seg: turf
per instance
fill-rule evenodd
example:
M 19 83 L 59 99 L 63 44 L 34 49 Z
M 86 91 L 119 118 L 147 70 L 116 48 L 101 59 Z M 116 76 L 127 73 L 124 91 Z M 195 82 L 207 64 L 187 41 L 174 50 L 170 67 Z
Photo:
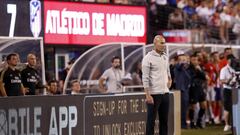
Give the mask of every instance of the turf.
M 182 129 L 181 134 L 182 135 L 232 135 L 232 132 L 231 131 L 227 132 L 224 132 L 223 130 L 224 126 L 222 125 L 215 125 L 217 126 L 208 125 L 206 128 L 202 129 Z

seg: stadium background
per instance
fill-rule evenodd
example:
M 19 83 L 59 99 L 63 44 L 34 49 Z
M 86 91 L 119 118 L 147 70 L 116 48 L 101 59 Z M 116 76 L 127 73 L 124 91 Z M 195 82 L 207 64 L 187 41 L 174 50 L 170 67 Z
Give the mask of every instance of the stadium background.
M 161 0 L 151 0 L 146 1 L 142 0 L 89 0 L 84 0 L 80 1 L 76 0 L 61 0 L 54 0 L 58 3 L 63 3 L 67 5 L 71 3 L 76 5 L 80 3 L 113 5 L 126 8 L 138 7 L 138 6 L 146 8 L 146 32 L 144 36 L 146 37 L 144 43 L 148 44 L 152 42 L 154 35 L 159 34 L 163 34 L 170 43 L 188 43 L 187 45 L 192 48 L 201 45 L 199 48 L 209 45 L 218 45 L 235 46 L 239 45 L 239 23 L 240 4 L 237 4 L 239 0 L 231 0 L 227 1 L 223 0 L 224 4 L 216 5 L 216 0 L 206 0 L 201 4 L 201 0 L 168 0 L 167 3 L 161 3 Z M 59 79 L 58 73 L 66 67 L 68 62 L 73 59 L 77 59 L 82 54 L 94 46 L 99 45 L 86 43 L 79 44 L 75 43 L 71 44 L 66 43 L 62 44 L 57 41 L 54 43 L 47 43 L 44 39 L 45 18 L 44 5 L 45 1 L 41 1 L 41 16 L 42 20 L 40 26 L 41 26 L 41 30 L 38 36 L 43 37 L 44 43 L 44 55 L 46 75 L 46 81 L 50 80 L 53 78 Z M 7 13 L 8 9 L 7 4 L 16 4 L 16 22 L 13 37 L 33 37 L 33 33 L 30 26 L 30 9 L 28 1 L 21 1 L 9 0 L 7 1 L 1 1 L 0 6 L 0 17 L 2 21 L 0 21 L 0 36 L 9 36 L 9 30 L 12 19 L 11 13 Z M 193 13 L 192 9 L 193 9 L 202 4 L 210 8 L 207 12 Z M 230 20 L 224 15 L 222 19 L 219 13 L 224 13 L 231 15 Z M 221 10 L 217 12 L 213 12 L 212 9 L 217 9 Z M 180 20 L 173 20 L 177 18 Z M 237 30 L 233 29 L 236 27 Z M 113 43 L 115 40 L 112 40 Z M 176 14 L 172 13 L 176 12 Z

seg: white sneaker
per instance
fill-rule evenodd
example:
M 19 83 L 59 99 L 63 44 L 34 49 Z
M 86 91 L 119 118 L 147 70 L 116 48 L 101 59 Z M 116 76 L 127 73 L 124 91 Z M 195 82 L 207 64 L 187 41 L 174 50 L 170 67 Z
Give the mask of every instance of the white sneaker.
M 225 126 L 223 131 L 227 132 L 225 131 L 230 131 L 231 127 L 230 125 L 225 125 Z
M 216 124 L 220 124 L 221 123 L 219 117 L 215 117 L 214 120 L 215 125 Z

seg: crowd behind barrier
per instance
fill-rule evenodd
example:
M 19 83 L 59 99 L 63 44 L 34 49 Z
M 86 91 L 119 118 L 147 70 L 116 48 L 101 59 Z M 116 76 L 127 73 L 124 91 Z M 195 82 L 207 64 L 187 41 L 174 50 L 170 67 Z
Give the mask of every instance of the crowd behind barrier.
M 213 124 L 219 124 L 223 121 L 227 122 L 224 118 L 223 106 L 226 100 L 223 91 L 223 87 L 224 83 L 220 79 L 220 73 L 221 69 L 227 65 L 227 56 L 234 53 L 233 52 L 232 48 L 225 48 L 223 53 L 216 52 L 209 52 L 203 47 L 197 50 L 193 50 L 189 52 L 185 52 L 178 50 L 174 57 L 170 57 L 170 65 L 171 75 L 173 79 L 173 83 L 171 89 L 176 89 L 181 91 L 181 105 L 182 109 L 181 113 L 182 122 L 181 124 L 182 128 L 195 128 L 197 127 L 204 128 L 206 122 Z M 19 63 L 19 58 L 17 54 L 14 53 L 7 56 L 6 63 L 3 63 L 4 66 L 1 72 L 1 95 L 4 96 L 40 95 L 44 93 L 42 89 L 47 89 L 47 95 L 71 94 L 92 93 L 104 93 L 107 91 L 99 91 L 101 90 L 94 91 L 81 89 L 80 80 L 71 80 L 71 90 L 63 94 L 63 88 L 60 83 L 65 80 L 63 77 L 61 81 L 53 79 L 48 81 L 48 84 L 42 84 L 41 79 L 34 68 L 34 66 L 36 63 L 36 57 L 33 53 L 28 55 L 28 62 L 25 67 L 17 68 Z M 121 83 L 121 90 L 123 90 L 118 93 L 127 92 L 136 92 L 143 91 L 142 82 L 141 62 L 139 61 L 134 64 L 130 73 L 130 77 L 126 80 L 124 80 L 128 83 Z M 191 86 L 193 81 L 196 76 L 192 76 L 190 72 L 187 71 L 191 69 L 190 67 L 195 63 L 198 65 L 199 70 L 203 71 L 204 79 L 200 82 L 196 80 L 202 88 L 202 98 L 194 102 L 191 102 L 192 99 Z M 23 76 L 24 72 L 29 71 L 25 69 L 30 68 L 32 74 L 26 78 L 24 82 L 23 77 L 15 77 L 15 81 L 7 81 L 6 70 L 10 68 L 14 71 L 17 71 L 17 75 L 21 74 Z M 199 101 L 199 105 L 201 114 L 199 114 L 200 118 L 198 119 L 194 119 L 193 116 L 199 108 L 196 106 Z M 12 88 L 15 88 L 10 93 L 6 91 Z M 227 124 L 229 127 L 225 128 L 224 131 L 230 130 L 229 124 Z M 71 65 L 74 61 L 68 63 Z M 101 84 L 105 87 L 106 84 Z M 11 85 L 11 88 L 7 87 Z M 70 67 L 69 65 L 66 69 Z M 231 80 L 227 80 L 230 82 Z

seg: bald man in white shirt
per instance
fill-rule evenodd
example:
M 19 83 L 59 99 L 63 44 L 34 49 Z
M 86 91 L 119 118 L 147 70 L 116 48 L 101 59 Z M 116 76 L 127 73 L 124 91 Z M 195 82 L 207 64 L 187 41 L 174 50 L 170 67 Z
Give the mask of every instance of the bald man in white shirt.
M 172 82 L 169 68 L 168 57 L 165 52 L 165 40 L 163 36 L 157 35 L 154 39 L 154 50 L 153 50 L 146 55 L 143 59 L 142 63 L 142 67 L 143 77 L 142 75 L 144 89 L 146 94 L 147 108 L 147 119 L 146 134 L 149 135 L 154 135 L 154 131 L 155 121 L 157 113 L 158 113 L 160 126 L 159 129 L 159 135 L 168 135 L 168 123 L 169 101 L 169 89 L 170 87 Z

